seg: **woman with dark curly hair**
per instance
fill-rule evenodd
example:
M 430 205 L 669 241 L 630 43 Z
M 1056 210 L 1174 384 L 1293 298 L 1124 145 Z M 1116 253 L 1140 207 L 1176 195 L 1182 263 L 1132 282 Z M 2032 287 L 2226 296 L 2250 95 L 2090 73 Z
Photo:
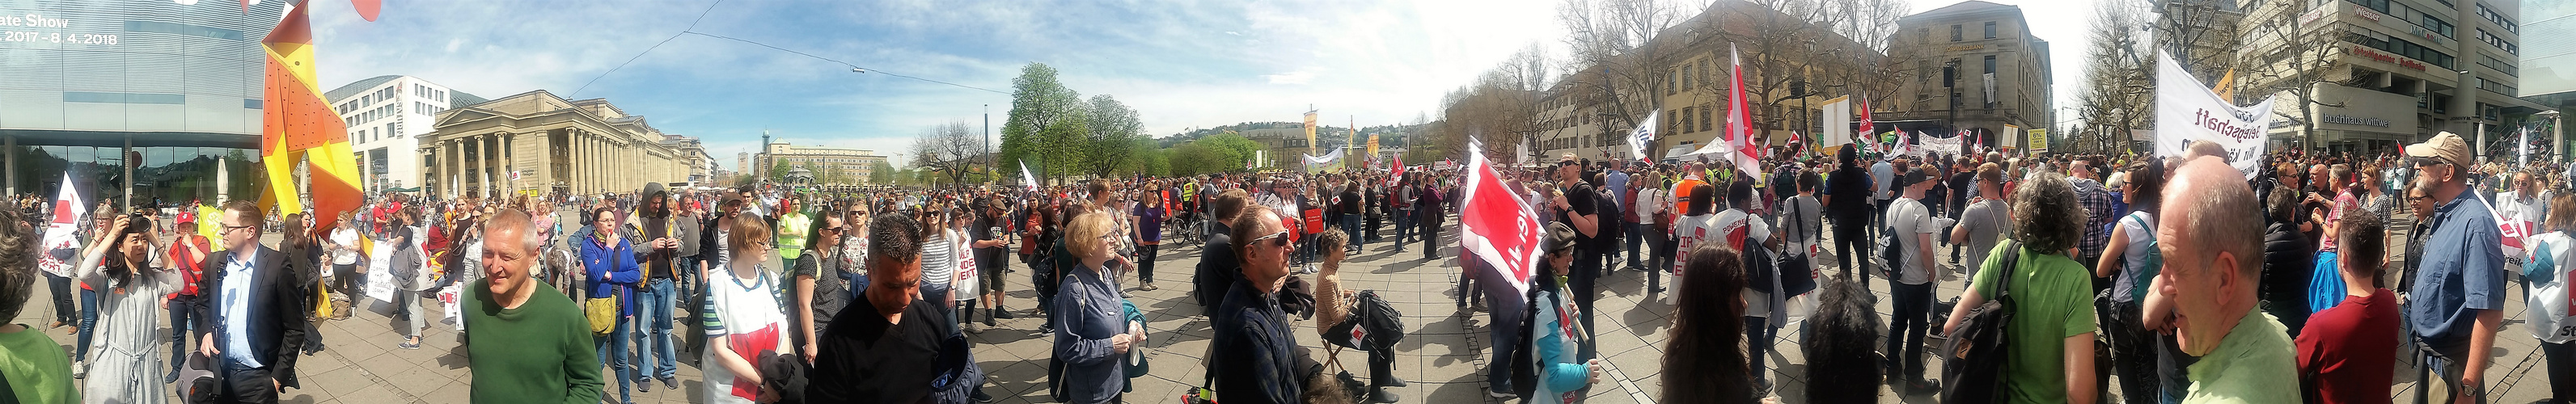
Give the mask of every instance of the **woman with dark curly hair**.
M 1720 403 L 1747 403 L 1759 401 L 1761 392 L 1755 388 L 1749 361 L 1743 349 L 1746 301 L 1741 293 L 1745 288 L 1746 276 L 1739 252 L 1720 243 L 1705 243 L 1693 248 L 1681 283 L 1673 326 L 1663 360 L 1662 396 L 1666 400 Z
M 2092 274 L 2071 257 L 2088 213 L 2077 201 L 2072 185 L 2060 174 L 2040 171 L 2010 193 L 2010 210 L 2016 213 L 2011 239 L 2018 242 L 1999 245 L 1991 256 L 2000 258 L 2005 249 L 2019 249 L 2015 260 L 1988 259 L 1976 272 L 1970 288 L 1963 294 L 1945 326 L 1944 336 L 1952 333 L 1969 311 L 1999 293 L 1994 286 L 2007 271 L 2012 278 L 2007 292 L 2012 296 L 2012 317 L 2005 325 L 2008 356 L 1998 390 L 2013 403 L 2093 403 L 2098 397 L 2094 367 L 2095 316 L 2092 303 Z
M 0 395 L 0 401 L 34 403 L 78 402 L 80 396 L 71 374 L 71 361 L 64 349 L 42 331 L 23 324 L 0 323 L 0 374 L 7 375 L 6 390 L 14 394 Z M 0 205 L 0 318 L 17 319 L 34 293 L 37 279 L 44 276 L 33 261 L 36 255 L 33 249 L 38 241 L 25 215 L 17 207 Z

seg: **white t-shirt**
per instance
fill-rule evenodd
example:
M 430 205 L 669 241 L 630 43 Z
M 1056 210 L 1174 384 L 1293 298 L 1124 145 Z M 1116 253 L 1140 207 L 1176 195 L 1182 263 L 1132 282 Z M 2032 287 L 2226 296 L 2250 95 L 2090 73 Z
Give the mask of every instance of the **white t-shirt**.
M 1923 237 L 1936 233 L 1941 229 L 1934 221 L 1926 207 L 1913 198 L 1900 198 L 1891 204 L 1885 219 L 1899 243 L 1900 253 L 1904 255 L 1905 264 L 1898 273 L 1898 282 L 1910 285 L 1919 285 L 1930 282 L 1930 258 L 1921 254 Z
M 1639 224 L 1651 225 L 1657 223 L 1660 215 L 1669 208 L 1670 204 L 1665 201 L 1663 195 L 1667 192 L 1659 187 L 1647 187 L 1638 189 L 1635 203 L 1633 204 Z
M 1711 222 L 1715 227 L 1708 237 L 1710 241 L 1721 243 L 1735 242 L 1733 235 L 1742 232 L 1742 245 L 1731 246 L 1740 251 L 1750 248 L 1762 248 L 1770 240 L 1772 233 L 1770 227 L 1765 221 L 1757 219 L 1743 210 L 1731 208 L 1715 215 Z M 1742 292 L 1742 298 L 1746 304 L 1745 313 L 1747 317 L 1767 317 L 1771 311 L 1770 306 L 1771 299 L 1768 293 L 1761 292 L 1748 285 Z
M 350 246 L 345 250 L 340 250 L 332 252 L 332 260 L 334 265 L 355 265 L 359 257 L 356 248 L 359 238 L 357 232 L 351 228 L 340 228 L 332 232 L 330 236 L 331 242 L 337 245 Z
M 755 358 L 762 349 L 787 353 L 788 339 L 786 317 L 781 309 L 781 300 L 775 280 L 769 271 L 761 270 L 756 280 L 735 277 L 730 270 L 717 269 L 716 276 L 708 280 L 704 324 L 706 336 L 730 338 L 725 345 L 709 344 L 702 360 L 710 364 L 717 362 L 716 349 L 734 349 L 736 355 L 747 360 Z M 723 366 L 706 366 L 703 380 L 710 385 L 704 389 L 707 403 L 752 403 L 757 397 L 752 391 L 760 384 L 759 380 L 738 377 Z

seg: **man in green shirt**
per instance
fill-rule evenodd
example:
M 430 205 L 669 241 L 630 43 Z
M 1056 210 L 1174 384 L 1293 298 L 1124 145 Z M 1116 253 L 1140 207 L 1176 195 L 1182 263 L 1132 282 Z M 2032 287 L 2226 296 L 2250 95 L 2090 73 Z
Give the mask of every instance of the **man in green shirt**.
M 2156 231 L 2165 269 L 2153 281 L 2154 292 L 2141 313 L 2150 328 L 2172 329 L 2184 354 L 2200 358 L 2186 369 L 2191 383 L 2184 403 L 2280 403 L 2301 401 L 2293 346 L 2284 326 L 2270 315 L 2258 311 L 2257 288 L 2262 266 L 2262 222 L 2242 219 L 2236 212 L 2260 211 L 2253 193 L 2237 170 L 2216 157 L 2205 157 L 2186 162 L 2164 192 L 2164 216 Z M 2201 218 L 2201 214 L 2216 214 L 2224 218 Z
M 467 289 L 472 297 L 461 303 L 472 379 L 470 396 L 473 402 L 508 402 L 590 404 L 599 402 L 604 384 L 585 315 L 565 295 L 530 278 L 528 269 L 535 261 L 544 240 L 535 234 L 530 217 L 518 210 L 506 210 L 485 223 L 482 236 L 486 241 L 482 259 L 485 276 Z

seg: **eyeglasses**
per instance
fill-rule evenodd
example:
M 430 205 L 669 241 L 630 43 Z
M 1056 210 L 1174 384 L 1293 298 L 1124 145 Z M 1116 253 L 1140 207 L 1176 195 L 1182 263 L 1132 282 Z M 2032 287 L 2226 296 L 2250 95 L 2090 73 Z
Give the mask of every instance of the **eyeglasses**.
M 257 227 L 253 225 L 223 225 L 223 231 L 227 232 L 236 230 L 252 228 Z
M 2423 201 L 2431 201 L 2435 198 L 2428 196 L 2414 196 L 2409 198 L 2410 200 Z

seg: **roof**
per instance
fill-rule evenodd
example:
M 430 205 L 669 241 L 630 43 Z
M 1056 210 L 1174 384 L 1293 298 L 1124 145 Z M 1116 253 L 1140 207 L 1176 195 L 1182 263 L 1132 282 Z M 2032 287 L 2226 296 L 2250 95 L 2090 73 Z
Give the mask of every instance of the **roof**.
M 1968 0 L 1954 4 L 1919 13 L 1906 16 L 1900 19 L 1912 19 L 1926 17 L 1939 17 L 1960 14 L 1989 11 L 1996 8 L 2008 9 L 2015 14 L 2021 14 L 2018 6 L 2000 4 L 1979 0 Z
M 326 92 L 325 97 L 326 102 L 335 103 L 344 102 L 347 98 L 356 96 L 363 92 L 404 76 L 398 75 L 382 75 L 352 82 Z M 450 88 L 449 93 L 450 108 L 474 105 L 489 102 L 489 99 Z
M 384 75 L 369 78 L 350 83 L 329 91 L 325 95 L 325 101 L 335 103 L 340 102 L 349 97 L 357 95 L 362 92 L 376 87 L 400 77 L 399 75 Z

